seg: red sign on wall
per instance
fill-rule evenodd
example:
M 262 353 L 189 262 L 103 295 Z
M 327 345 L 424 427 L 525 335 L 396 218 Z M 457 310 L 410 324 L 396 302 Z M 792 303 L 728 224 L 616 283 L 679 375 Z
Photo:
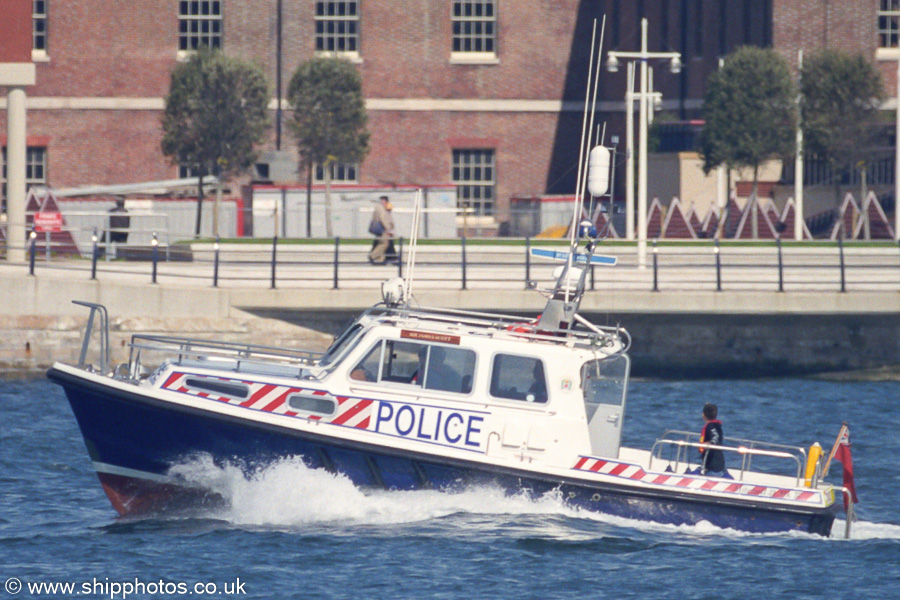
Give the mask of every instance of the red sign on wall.
M 35 232 L 58 232 L 62 230 L 63 220 L 60 212 L 39 212 L 35 214 L 33 223 Z

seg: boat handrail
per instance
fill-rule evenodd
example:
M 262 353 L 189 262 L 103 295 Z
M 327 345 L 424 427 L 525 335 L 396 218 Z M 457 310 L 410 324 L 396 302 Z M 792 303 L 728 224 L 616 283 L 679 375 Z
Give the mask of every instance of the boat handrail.
M 679 471 L 683 462 L 686 468 L 693 466 L 692 455 L 687 449 L 713 449 L 720 450 L 726 453 L 739 455 L 741 459 L 736 480 L 743 481 L 746 473 L 750 471 L 751 461 L 754 456 L 788 460 L 793 461 L 796 467 L 795 480 L 798 488 L 804 480 L 804 471 L 806 451 L 802 448 L 752 440 L 732 439 L 740 445 L 734 446 L 722 446 L 699 442 L 699 435 L 689 432 L 667 431 L 666 434 L 673 433 L 684 434 L 697 437 L 698 441 L 694 442 L 684 439 L 669 439 L 665 437 L 656 440 L 651 449 L 648 468 L 652 470 L 654 459 L 668 462 L 673 471 Z M 675 447 L 676 453 L 673 467 L 671 456 L 667 459 L 659 455 L 663 447 Z M 761 448 L 756 446 L 768 446 L 768 448 Z
M 624 328 L 591 324 L 591 329 L 544 329 L 527 331 L 533 324 L 521 316 L 497 314 L 455 309 L 424 307 L 409 308 L 378 305 L 367 310 L 364 314 L 371 317 L 392 318 L 407 320 L 428 320 L 460 326 L 466 326 L 488 331 L 493 335 L 502 333 L 521 338 L 560 344 L 579 343 L 592 347 L 601 344 L 605 346 L 618 341 L 622 348 L 619 352 L 626 352 L 631 344 L 630 334 Z
M 801 458 L 805 465 L 807 454 L 807 450 L 799 446 L 742 438 L 728 437 L 729 445 L 745 446 L 751 448 L 762 448 L 772 450 L 781 450 L 794 453 Z M 694 431 L 674 430 L 668 430 L 663 433 L 660 439 L 666 439 L 670 435 L 676 435 L 686 440 L 696 439 L 699 443 L 700 434 Z
M 100 342 L 99 371 L 105 375 L 108 373 L 109 365 L 109 322 L 107 309 L 101 304 L 87 302 L 83 301 L 73 300 L 71 303 L 89 308 L 90 312 L 87 323 L 77 366 L 80 369 L 86 369 L 91 370 L 90 366 L 86 364 L 88 350 L 92 334 L 95 315 L 99 315 Z
M 226 359 L 234 360 L 238 371 L 242 362 L 258 362 L 277 363 L 297 368 L 313 366 L 323 353 L 304 350 L 299 350 L 243 343 L 141 334 L 132 335 L 130 347 L 129 372 L 132 378 L 136 378 L 141 369 L 142 356 L 144 352 L 163 352 L 170 353 L 169 360 L 177 365 L 191 360 L 210 361 Z

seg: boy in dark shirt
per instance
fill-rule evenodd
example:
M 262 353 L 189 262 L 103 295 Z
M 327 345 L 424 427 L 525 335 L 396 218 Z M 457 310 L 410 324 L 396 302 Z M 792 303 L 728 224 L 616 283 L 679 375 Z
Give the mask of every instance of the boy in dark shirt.
M 717 418 L 717 406 L 711 403 L 704 404 L 702 413 L 704 422 L 700 437 L 700 442 L 720 447 L 724 442 L 724 436 L 721 422 Z M 707 475 L 728 476 L 725 469 L 725 458 L 722 450 L 707 448 L 700 448 L 701 460 L 700 474 Z

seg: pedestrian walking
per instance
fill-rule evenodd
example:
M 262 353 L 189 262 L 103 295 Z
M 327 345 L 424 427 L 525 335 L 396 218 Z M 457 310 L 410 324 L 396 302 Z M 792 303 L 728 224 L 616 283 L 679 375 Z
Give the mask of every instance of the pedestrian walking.
M 393 247 L 394 227 L 392 212 L 392 206 L 387 195 L 379 197 L 379 202 L 374 209 L 371 222 L 368 231 L 376 237 L 368 256 L 370 264 L 383 264 L 392 258 L 396 260 L 396 252 Z

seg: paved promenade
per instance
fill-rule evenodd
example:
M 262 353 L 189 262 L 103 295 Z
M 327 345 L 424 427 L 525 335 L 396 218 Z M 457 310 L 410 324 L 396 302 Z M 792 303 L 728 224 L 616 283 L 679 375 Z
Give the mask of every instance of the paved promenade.
M 278 245 L 275 284 L 272 288 L 271 245 L 237 245 L 221 247 L 217 279 L 212 245 L 193 245 L 191 262 L 158 262 L 155 285 L 152 281 L 153 265 L 148 261 L 97 261 L 96 279 L 91 279 L 91 261 L 78 259 L 37 260 L 33 277 L 25 264 L 0 263 L 0 284 L 5 292 L 0 314 L 70 314 L 84 310 L 70 305 L 72 298 L 105 303 L 112 314 L 162 316 L 231 316 L 235 309 L 249 308 L 301 310 L 362 309 L 380 300 L 380 285 L 386 278 L 408 273 L 409 265 L 368 265 L 365 245 L 341 245 L 336 263 L 333 245 Z M 639 269 L 633 246 L 612 246 L 601 250 L 618 258 L 616 267 L 595 267 L 581 310 L 588 312 L 635 313 L 795 314 L 900 313 L 900 250 L 894 245 L 844 247 L 843 262 L 837 247 L 784 246 L 780 262 L 775 246 L 722 247 L 717 258 L 712 245 L 661 246 L 653 268 L 653 252 L 648 253 L 648 266 Z M 528 280 L 539 288 L 550 285 L 556 263 L 526 258 L 523 247 L 468 245 L 464 260 L 460 246 L 420 246 L 417 254 L 413 292 L 420 304 L 476 309 L 536 311 L 543 306 L 543 297 L 527 285 Z
M 721 377 L 799 374 L 833 371 L 875 372 L 877 376 L 900 377 L 900 268 L 900 254 L 895 246 L 845 248 L 843 272 L 837 247 L 784 247 L 780 273 L 777 253 L 773 247 L 721 247 L 718 270 L 712 245 L 661 247 L 656 267 L 638 268 L 633 248 L 618 246 L 608 249 L 620 259 L 616 268 L 596 268 L 580 311 L 596 323 L 625 325 L 633 335 L 632 366 L 636 375 Z M 71 362 L 77 356 L 87 311 L 71 303 L 72 299 L 104 304 L 110 313 L 115 361 L 126 360 L 130 334 L 151 332 L 215 338 L 277 346 L 324 348 L 329 339 L 303 327 L 334 333 L 348 318 L 380 301 L 381 282 L 400 273 L 400 266 L 369 266 L 364 245 L 341 245 L 335 267 L 334 246 L 286 245 L 277 247 L 275 285 L 272 289 L 271 245 L 221 249 L 217 284 L 214 288 L 213 248 L 194 247 L 191 262 L 158 263 L 155 284 L 150 261 L 98 261 L 96 279 L 91 279 L 91 261 L 77 259 L 37 261 L 34 276 L 26 264 L 0 263 L 0 371 L 39 373 L 57 359 Z M 470 245 L 463 262 L 461 247 L 422 246 L 417 258 L 413 294 L 419 305 L 539 314 L 545 297 L 525 284 L 527 279 L 539 288 L 550 285 L 555 264 L 525 259 L 522 247 Z

